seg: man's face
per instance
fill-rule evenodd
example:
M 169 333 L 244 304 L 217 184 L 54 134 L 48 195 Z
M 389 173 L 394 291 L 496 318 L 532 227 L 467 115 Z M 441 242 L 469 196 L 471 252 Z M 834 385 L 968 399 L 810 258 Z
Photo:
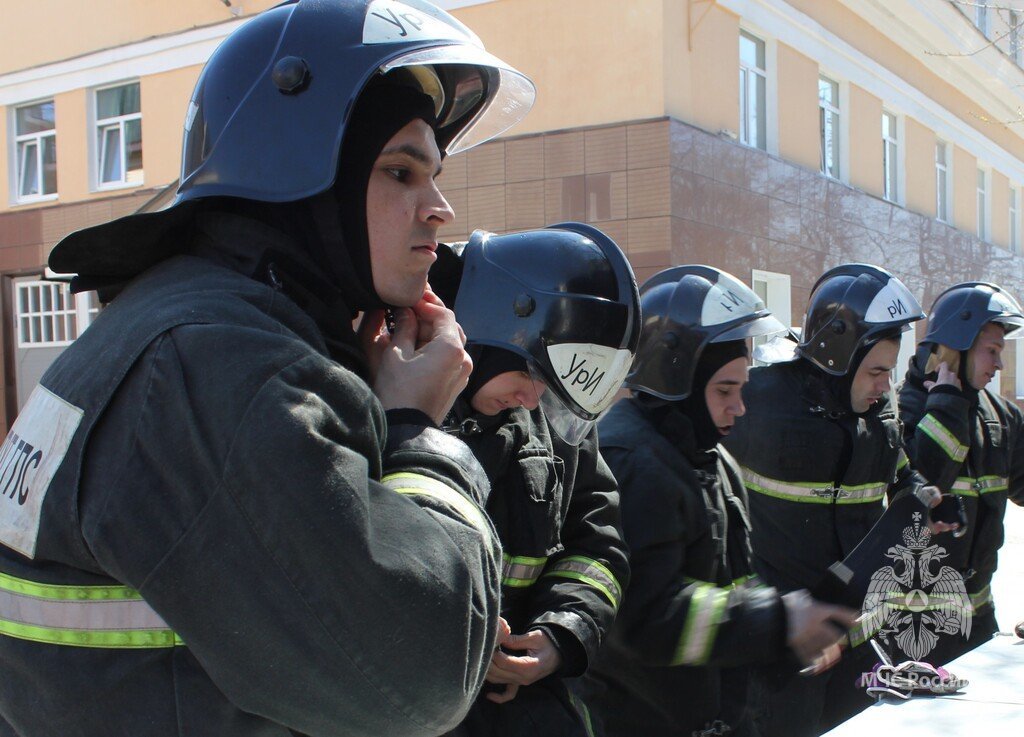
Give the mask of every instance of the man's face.
M 745 414 L 745 406 L 742 400 L 742 388 L 748 378 L 748 360 L 744 355 L 725 364 L 713 374 L 705 388 L 705 401 L 710 415 L 720 435 L 724 437 L 729 434 L 737 418 Z
M 967 355 L 969 376 L 969 382 L 974 389 L 981 390 L 991 381 L 997 371 L 1003 368 L 1001 357 L 1002 351 L 1005 345 L 1004 330 L 999 324 L 990 322 L 985 325 L 977 336 Z
M 856 414 L 864 413 L 891 389 L 891 374 L 896 365 L 900 345 L 897 340 L 881 340 L 870 349 L 858 368 L 851 386 L 851 407 Z
M 441 170 L 441 160 L 432 129 L 423 120 L 415 119 L 397 132 L 384 146 L 372 168 L 367 189 L 367 228 L 374 288 L 384 302 L 394 306 L 413 306 L 420 300 L 426 288 L 428 270 L 436 259 L 437 230 L 454 219 L 454 212 L 437 187 L 435 181 Z
M 497 375 L 484 384 L 470 400 L 471 407 L 476 411 L 487 416 L 496 415 L 508 408 L 521 406 L 528 410 L 535 409 L 547 387 L 543 382 L 533 379 L 527 371 L 508 371 Z

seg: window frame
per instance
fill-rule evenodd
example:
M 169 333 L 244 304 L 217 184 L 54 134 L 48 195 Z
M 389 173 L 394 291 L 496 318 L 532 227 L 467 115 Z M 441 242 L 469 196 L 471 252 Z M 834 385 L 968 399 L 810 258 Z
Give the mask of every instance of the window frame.
M 899 156 L 900 152 L 899 123 L 899 116 L 895 113 L 882 109 L 882 133 L 883 155 L 882 159 L 883 177 L 883 199 L 894 204 L 900 204 L 900 177 Z M 890 128 L 891 136 L 886 136 L 884 123 L 888 117 L 892 122 Z
M 976 236 L 984 242 L 989 242 L 991 236 L 990 219 L 990 204 L 989 200 L 990 180 L 989 171 L 979 166 L 976 175 Z
M 739 142 L 751 148 L 768 151 L 768 63 L 768 41 L 746 29 L 740 28 L 737 47 L 740 81 L 739 88 Z M 764 102 L 763 109 L 756 110 L 758 123 L 757 127 L 758 143 L 752 143 L 750 139 L 750 94 L 750 73 L 760 78 Z M 740 47 L 744 38 L 760 45 L 764 67 L 754 67 L 747 65 L 743 60 Z
M 935 149 L 936 195 L 936 220 L 950 225 L 951 220 L 950 215 L 952 200 L 952 180 L 950 168 L 950 143 L 937 138 Z M 939 150 L 943 153 L 943 162 L 939 161 Z M 942 187 L 939 186 L 941 181 Z
M 1021 66 L 1022 54 L 1021 24 L 1024 17 L 1019 11 L 1012 10 L 1008 10 L 1008 54 L 1013 62 L 1018 66 Z
M 22 195 L 22 184 L 26 173 L 22 168 L 22 146 L 35 145 L 36 183 L 40 191 L 44 188 L 45 176 L 44 177 L 43 138 L 50 138 L 55 150 L 57 129 L 56 122 L 56 110 L 54 98 L 44 98 L 39 100 L 21 103 L 10 107 L 9 128 L 13 133 L 10 152 L 12 165 L 11 202 L 15 204 L 27 204 L 57 200 L 59 189 L 49 193 Z M 48 104 L 54 105 L 54 127 L 42 132 L 18 134 L 18 110 Z
M 139 171 L 139 180 L 128 181 L 128 155 L 126 133 L 126 123 L 139 121 L 140 131 L 140 141 L 142 141 L 141 128 L 142 124 L 141 85 L 139 80 L 128 80 L 93 88 L 91 98 L 92 121 L 90 142 L 92 151 L 93 183 L 93 191 L 106 191 L 140 187 L 145 184 L 144 165 Z M 139 85 L 139 112 L 103 118 L 99 118 L 99 94 L 104 91 L 130 86 Z M 105 160 L 104 155 L 108 145 L 107 132 L 115 128 L 118 132 L 119 144 L 119 164 L 121 176 L 120 180 L 104 181 L 103 176 Z
M 1010 251 L 1016 253 L 1021 253 L 1020 222 L 1020 188 L 1011 183 L 1009 186 L 1009 197 L 1008 216 L 1009 220 L 1008 235 L 1008 246 Z
M 820 165 L 820 172 L 830 178 L 841 181 L 843 172 L 842 161 L 842 138 L 841 87 L 839 82 L 823 74 L 819 74 L 818 78 Z M 833 150 L 834 172 L 830 171 L 826 165 L 826 139 L 825 134 L 826 122 L 830 115 L 833 119 L 834 129 L 831 133 L 832 146 Z M 822 82 L 828 83 L 834 90 L 835 102 L 827 102 L 821 98 L 821 88 Z

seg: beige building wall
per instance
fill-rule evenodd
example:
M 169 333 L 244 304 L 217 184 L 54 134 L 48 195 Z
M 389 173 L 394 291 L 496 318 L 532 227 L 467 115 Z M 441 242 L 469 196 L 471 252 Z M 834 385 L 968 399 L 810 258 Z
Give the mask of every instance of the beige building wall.
M 559 0 L 498 0 L 455 10 L 453 14 L 478 34 L 488 50 L 532 78 L 539 92 L 535 108 L 512 132 L 518 135 L 664 115 L 663 81 L 662 0 Z
M 882 145 L 881 130 L 882 101 L 856 85 L 849 84 L 849 127 L 850 172 L 849 181 L 851 185 L 879 197 L 883 195 Z
M 976 234 L 976 217 L 977 211 L 976 188 L 977 164 L 976 158 L 954 144 L 953 148 L 953 171 L 952 176 L 954 184 L 953 211 L 953 225 L 957 228 L 971 234 Z
M 33 0 L 29 2 L 16 2 L 4 1 L 2 10 L 4 42 L 0 46 L 0 72 L 10 72 L 158 36 L 253 15 L 276 4 L 278 0 L 241 0 L 228 7 L 218 0 Z
M 737 16 L 713 4 L 704 4 L 691 8 L 690 3 L 664 2 L 664 66 L 665 72 L 664 109 L 654 114 L 666 114 L 684 120 L 713 133 L 725 130 L 739 133 L 739 107 L 738 56 L 740 23 Z
M 777 43 L 778 113 L 778 152 L 781 157 L 809 169 L 816 170 L 820 168 L 820 124 L 818 100 L 818 86 L 819 72 L 818 63 L 782 43 Z M 847 123 L 848 117 L 841 111 L 840 130 Z
M 181 161 L 180 152 L 184 121 L 192 91 L 202 69 L 201 64 L 160 74 L 144 77 L 140 80 L 143 105 L 143 164 L 145 176 L 145 185 L 149 187 L 166 185 L 180 176 Z
M 90 184 L 88 130 L 88 92 L 84 89 L 77 89 L 54 96 L 56 125 L 57 151 L 58 202 L 72 202 L 90 197 Z
M 935 164 L 936 138 L 935 133 L 908 115 L 905 119 L 905 169 L 906 191 L 905 205 L 909 210 L 932 217 L 936 217 L 936 171 Z

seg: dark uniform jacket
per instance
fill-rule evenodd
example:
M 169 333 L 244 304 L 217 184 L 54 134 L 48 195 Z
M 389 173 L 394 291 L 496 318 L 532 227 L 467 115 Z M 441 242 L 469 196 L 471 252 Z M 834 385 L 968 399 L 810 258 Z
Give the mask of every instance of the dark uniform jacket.
M 563 678 L 581 675 L 592 661 L 614 619 L 629 577 L 627 554 L 620 527 L 618 490 L 614 478 L 598 452 L 596 431 L 592 431 L 577 447 L 565 443 L 552 431 L 541 410 L 511 409 L 492 417 L 478 415 L 460 401 L 451 419 L 451 429 L 466 441 L 487 472 L 492 489 L 486 509 L 503 544 L 502 613 L 515 635 L 539 628 L 551 638 L 563 658 L 558 672 L 528 687 L 521 687 L 513 700 L 498 706 L 481 696 L 465 724 L 454 733 L 460 735 L 507 735 L 567 737 L 590 734 L 588 711 L 570 694 Z
M 929 393 L 923 385 L 924 376 L 913 361 L 899 393 L 906 451 L 917 471 L 944 492 L 959 495 L 963 501 L 968 520 L 967 534 L 959 539 L 945 534 L 940 542 L 948 555 L 942 562 L 961 572 L 976 612 L 991 603 L 990 583 L 997 564 L 998 551 L 1004 542 L 1003 518 L 1008 498 L 1024 506 L 1024 413 L 1009 401 L 984 389 L 968 395 L 954 388 L 937 388 Z
M 422 425 L 391 424 L 363 378 L 331 359 L 316 323 L 281 291 L 203 259 L 179 255 L 138 277 L 52 365 L 13 428 L 2 453 L 5 460 L 32 446 L 44 453 L 22 478 L 23 498 L 0 498 L 0 649 L 0 733 L 33 737 L 202 735 L 260 737 L 295 735 L 432 735 L 456 724 L 475 698 L 489 662 L 498 610 L 501 550 L 481 510 L 488 486 L 481 468 L 462 441 Z
M 921 478 L 911 470 L 901 446 L 901 426 L 888 395 L 859 417 L 845 410 L 826 384 L 825 374 L 802 359 L 751 369 L 749 382 L 743 390 L 747 413 L 738 421 L 724 444 L 739 462 L 750 501 L 755 568 L 767 582 L 786 591 L 818 585 L 832 563 L 847 557 L 883 513 L 883 498 L 911 492 L 921 484 Z
M 775 660 L 785 654 L 785 612 L 776 590 L 751 583 L 750 534 L 746 494 L 734 459 L 719 446 L 709 452 L 697 449 L 690 420 L 671 406 L 652 407 L 634 398 L 618 402 L 600 423 L 601 451 L 620 484 L 624 533 L 631 552 L 632 581 L 607 646 L 585 679 L 584 691 L 610 736 L 689 735 L 720 720 L 738 730 L 746 691 L 746 669 L 731 667 Z

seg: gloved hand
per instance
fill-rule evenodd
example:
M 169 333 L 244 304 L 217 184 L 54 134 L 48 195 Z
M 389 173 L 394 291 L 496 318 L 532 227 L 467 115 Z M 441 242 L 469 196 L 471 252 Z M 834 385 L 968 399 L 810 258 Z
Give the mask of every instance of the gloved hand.
M 803 665 L 813 667 L 815 673 L 826 670 L 837 662 L 841 654 L 841 644 L 846 640 L 848 630 L 854 626 L 858 612 L 842 606 L 823 603 L 813 598 L 804 588 L 782 596 L 787 618 L 787 644 Z

